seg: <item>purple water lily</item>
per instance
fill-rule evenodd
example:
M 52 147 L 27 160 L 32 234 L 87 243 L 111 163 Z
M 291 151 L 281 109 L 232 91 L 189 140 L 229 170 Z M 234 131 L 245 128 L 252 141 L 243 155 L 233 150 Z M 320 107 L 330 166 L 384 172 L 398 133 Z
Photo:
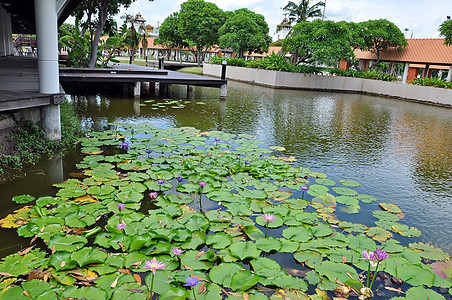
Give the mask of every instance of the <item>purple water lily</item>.
M 160 262 L 154 257 L 151 261 L 147 260 L 146 259 L 144 268 L 151 269 L 152 272 L 155 276 L 156 270 L 164 269 L 165 265 L 164 263 Z
M 251 162 L 245 161 L 245 165 L 249 165 L 250 163 Z
M 275 216 L 271 214 L 264 214 L 263 217 L 267 223 L 268 222 L 274 223 Z
M 185 286 L 193 287 L 199 284 L 200 282 L 197 276 L 191 276 L 187 278 L 186 279 L 186 284 L 182 284 Z
M 301 191 L 303 191 L 304 192 L 309 190 L 309 187 L 307 186 L 302 186 L 300 187 Z
M 181 182 L 185 179 L 183 177 L 179 176 L 176 178 L 178 182 Z
M 125 209 L 125 204 L 121 203 L 117 204 L 118 211 L 119 210 L 121 211 Z
M 384 251 L 380 249 L 376 249 L 375 254 L 374 252 L 375 259 L 379 262 L 380 262 L 388 258 L 389 256 L 386 251 Z
M 130 147 L 128 143 L 127 142 L 123 142 L 121 145 L 122 148 L 125 149 L 129 149 Z
M 175 247 L 171 248 L 171 249 L 174 255 L 178 255 L 176 256 L 182 255 L 183 250 L 177 247 Z
M 150 198 L 153 199 L 157 198 L 158 194 L 157 192 L 150 192 L 149 195 Z
M 158 185 L 164 185 L 165 184 L 165 180 L 161 179 L 160 179 L 157 181 Z
M 126 225 L 122 220 L 121 223 L 116 225 L 117 229 L 121 230 L 125 228 L 126 226 Z
M 200 183 L 199 181 L 199 185 L 202 189 L 203 188 L 206 186 L 206 182 L 201 181 Z

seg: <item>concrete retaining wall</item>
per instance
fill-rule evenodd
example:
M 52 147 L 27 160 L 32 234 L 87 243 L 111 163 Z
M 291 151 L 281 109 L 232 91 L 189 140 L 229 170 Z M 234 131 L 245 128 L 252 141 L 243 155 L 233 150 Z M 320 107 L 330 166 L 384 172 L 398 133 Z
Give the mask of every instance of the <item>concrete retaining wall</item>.
M 227 79 L 240 81 L 275 88 L 305 89 L 314 90 L 363 93 L 381 96 L 385 96 L 443 106 L 452 107 L 452 89 L 448 89 L 429 87 L 367 79 L 334 76 L 316 75 L 312 74 L 308 75 L 297 73 L 284 72 L 240 67 L 228 66 L 226 73 Z M 219 77 L 221 76 L 221 65 L 204 64 L 203 69 L 204 75 Z

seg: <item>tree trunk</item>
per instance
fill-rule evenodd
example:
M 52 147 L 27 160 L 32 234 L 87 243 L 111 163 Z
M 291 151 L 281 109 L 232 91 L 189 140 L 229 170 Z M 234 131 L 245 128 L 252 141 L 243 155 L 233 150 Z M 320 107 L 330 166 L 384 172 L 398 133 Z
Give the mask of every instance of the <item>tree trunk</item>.
M 197 66 L 200 67 L 201 65 L 201 52 L 199 48 L 199 46 L 197 46 L 196 54 L 197 60 Z
M 101 7 L 99 8 L 99 12 L 98 23 L 96 27 L 96 31 L 92 42 L 91 48 L 90 59 L 88 63 L 88 67 L 90 68 L 94 68 L 96 64 L 97 60 L 97 55 L 99 44 L 100 38 L 107 18 L 108 10 L 108 6 L 110 2 L 110 0 L 103 0 L 102 3 Z
M 182 65 L 182 53 L 181 46 L 179 43 L 179 60 Z

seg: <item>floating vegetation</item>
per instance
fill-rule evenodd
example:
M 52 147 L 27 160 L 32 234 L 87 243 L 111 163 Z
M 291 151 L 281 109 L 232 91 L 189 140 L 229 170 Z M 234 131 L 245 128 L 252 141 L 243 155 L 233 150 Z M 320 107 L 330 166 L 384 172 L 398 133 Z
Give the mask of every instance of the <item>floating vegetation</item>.
M 452 285 L 450 254 L 426 244 L 414 242 L 405 247 L 396 238 L 400 236 L 413 237 L 421 234 L 417 229 L 400 223 L 403 214 L 399 207 L 389 203 L 380 203 L 380 208 L 372 213 L 376 227 L 340 220 L 335 213 L 338 208 L 353 214 L 378 199 L 352 189 L 361 185 L 350 179 L 332 181 L 326 174 L 291 165 L 289 161 L 279 158 L 282 147 L 265 148 L 250 135 L 235 135 L 218 131 L 202 132 L 193 128 L 179 128 L 159 129 L 148 123 L 138 124 L 111 124 L 114 129 L 90 133 L 89 137 L 81 139 L 82 150 L 86 155 L 77 166 L 80 170 L 76 177 L 55 185 L 59 189 L 54 197 L 17 196 L 12 200 L 29 205 L 0 221 L 4 228 L 17 227 L 18 235 L 31 239 L 31 245 L 40 239 L 47 249 L 29 248 L 2 259 L 0 263 L 0 298 L 5 299 L 152 299 L 307 299 L 326 299 L 331 296 L 368 298 L 375 295 L 405 299 L 446 299 L 443 295 Z M 396 288 L 385 284 L 390 281 Z

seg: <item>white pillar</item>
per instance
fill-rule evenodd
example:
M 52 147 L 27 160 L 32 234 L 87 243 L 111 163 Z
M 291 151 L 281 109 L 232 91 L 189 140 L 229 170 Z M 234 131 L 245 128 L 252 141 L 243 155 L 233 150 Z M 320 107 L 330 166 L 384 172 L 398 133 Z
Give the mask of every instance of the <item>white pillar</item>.
M 6 21 L 6 31 L 7 55 L 13 55 L 14 53 L 12 35 L 12 28 L 11 15 L 5 11 Z
M 134 88 L 134 97 L 140 97 L 141 93 L 141 82 L 136 82 Z
M 40 93 L 49 94 L 59 93 L 59 80 L 58 57 L 57 14 L 55 0 L 34 0 L 35 9 L 36 31 L 38 50 L 38 59 L 39 91 Z
M 449 69 L 448 74 L 446 81 L 451 82 L 452 80 L 452 64 Z
M 0 57 L 5 56 L 6 56 L 6 16 L 7 12 L 0 6 Z
M 221 84 L 220 91 L 220 99 L 226 99 L 227 95 L 227 84 L 223 84 L 222 86 Z
M 38 70 L 39 92 L 45 94 L 56 94 L 60 92 L 59 87 L 58 45 L 57 24 L 57 10 L 55 0 L 34 0 L 36 33 L 38 49 Z M 53 140 L 61 140 L 61 128 L 60 105 L 51 104 L 41 107 L 41 118 L 45 131 L 46 138 Z
M 406 84 L 407 82 L 408 75 L 409 69 L 409 63 L 407 62 L 406 61 L 405 66 L 402 80 L 402 84 Z

